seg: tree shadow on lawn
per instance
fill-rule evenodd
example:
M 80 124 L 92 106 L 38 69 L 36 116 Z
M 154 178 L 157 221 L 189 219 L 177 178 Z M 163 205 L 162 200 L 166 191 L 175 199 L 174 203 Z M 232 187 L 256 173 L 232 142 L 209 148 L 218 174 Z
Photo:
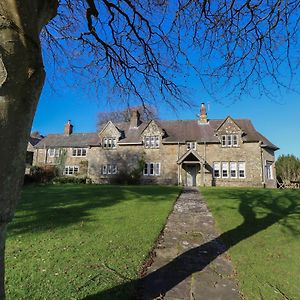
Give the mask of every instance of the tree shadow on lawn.
M 239 243 L 244 240 L 269 227 L 278 222 L 295 235 L 300 235 L 300 193 L 289 191 L 250 190 L 233 190 L 227 189 L 222 194 L 224 198 L 233 199 L 239 202 L 238 211 L 244 219 L 242 223 L 238 226 L 221 234 L 216 238 L 200 246 L 187 251 L 175 258 L 174 260 L 155 271 L 138 280 L 125 283 L 108 290 L 100 292 L 97 294 L 88 296 L 84 298 L 85 300 L 98 299 L 153 299 L 163 295 L 189 276 L 193 273 L 201 271 L 220 255 Z M 132 291 L 133 287 L 137 290 L 137 295 L 132 296 L 128 295 L 128 291 Z
M 23 192 L 22 200 L 19 204 L 13 222 L 9 224 L 8 231 L 8 236 L 17 235 L 27 233 L 44 231 L 79 223 L 83 221 L 88 222 L 93 220 L 93 209 L 101 208 L 105 209 L 124 201 L 137 201 L 141 202 L 158 201 L 164 201 L 168 197 L 166 192 L 164 196 L 158 186 L 156 189 L 154 186 L 150 187 L 118 186 L 109 185 L 105 186 L 89 185 L 69 185 L 42 186 L 38 186 L 26 188 Z M 175 189 L 170 188 L 170 192 L 174 192 Z

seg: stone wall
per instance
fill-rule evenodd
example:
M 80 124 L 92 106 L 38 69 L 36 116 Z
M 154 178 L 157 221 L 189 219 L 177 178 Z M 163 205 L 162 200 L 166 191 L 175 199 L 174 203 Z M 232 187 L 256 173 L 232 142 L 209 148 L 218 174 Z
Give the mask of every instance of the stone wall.
M 142 183 L 177 184 L 185 185 L 186 181 L 186 173 L 184 165 L 177 165 L 177 160 L 187 152 L 187 148 L 186 144 L 177 144 L 160 144 L 160 148 L 156 149 L 146 148 L 142 144 L 130 145 L 117 145 L 116 149 L 104 149 L 100 146 L 87 148 L 87 157 L 72 157 L 72 148 L 65 148 L 60 150 L 67 151 L 67 156 L 65 161 L 65 165 L 75 165 L 79 166 L 82 161 L 88 162 L 87 166 L 87 175 L 96 183 L 109 183 L 115 175 L 111 174 L 107 175 L 102 172 L 103 165 L 112 164 L 117 165 L 118 171 L 126 171 L 127 173 L 138 167 L 140 160 L 149 163 L 160 163 L 160 176 L 148 176 L 142 175 Z M 197 185 L 214 186 L 236 186 L 275 187 L 276 180 L 270 180 L 264 183 L 264 160 L 274 161 L 274 152 L 262 149 L 259 142 L 252 143 L 240 142 L 238 147 L 222 147 L 221 144 L 197 144 L 196 149 L 197 154 L 206 161 L 205 165 L 198 164 L 198 171 L 196 179 Z M 246 166 L 246 178 L 213 178 L 213 162 L 233 162 L 245 162 Z M 46 149 L 38 149 L 35 151 L 34 162 L 35 165 L 56 164 L 58 159 L 47 156 Z M 276 177 L 276 171 L 273 165 L 273 173 L 275 179 Z

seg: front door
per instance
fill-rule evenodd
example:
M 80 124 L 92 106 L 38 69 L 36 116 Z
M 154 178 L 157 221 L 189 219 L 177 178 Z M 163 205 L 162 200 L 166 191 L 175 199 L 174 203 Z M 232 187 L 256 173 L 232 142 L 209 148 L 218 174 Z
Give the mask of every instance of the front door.
M 192 165 L 186 167 L 186 185 L 189 186 L 196 186 L 196 175 L 197 173 L 196 166 Z

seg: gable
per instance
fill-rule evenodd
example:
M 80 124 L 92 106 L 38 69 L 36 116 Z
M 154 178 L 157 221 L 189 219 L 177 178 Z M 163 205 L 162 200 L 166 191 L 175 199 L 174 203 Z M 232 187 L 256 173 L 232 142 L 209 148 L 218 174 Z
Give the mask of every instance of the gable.
M 153 120 L 149 122 L 149 123 L 146 127 L 141 134 L 143 136 L 141 137 L 148 136 L 153 136 L 158 135 L 163 136 L 164 134 L 164 130 Z
M 220 124 L 220 125 L 216 130 L 216 131 L 218 135 L 225 134 L 240 133 L 240 135 L 243 131 L 242 130 L 234 120 L 229 116 Z
M 114 137 L 119 139 L 121 137 L 121 133 L 120 132 L 114 124 L 110 121 L 109 121 L 100 132 L 99 135 L 100 140 L 101 140 L 105 137 Z

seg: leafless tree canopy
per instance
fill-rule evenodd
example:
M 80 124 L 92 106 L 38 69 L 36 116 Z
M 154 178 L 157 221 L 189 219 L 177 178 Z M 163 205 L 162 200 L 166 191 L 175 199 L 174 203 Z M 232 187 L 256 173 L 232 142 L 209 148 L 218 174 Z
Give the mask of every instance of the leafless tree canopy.
M 130 107 L 123 110 L 114 111 L 108 112 L 99 112 L 97 116 L 97 130 L 99 131 L 102 129 L 103 125 L 107 123 L 109 121 L 111 121 L 116 124 L 116 123 L 129 122 L 130 120 L 131 114 L 133 110 L 137 110 L 139 112 L 140 116 L 140 120 L 143 122 L 153 120 L 158 120 L 159 118 L 156 108 L 152 106 L 146 105 L 148 106 L 142 106 Z
M 183 0 L 179 1 L 153 0 L 120 1 L 114 0 L 62 0 L 58 16 L 44 29 L 43 36 L 54 57 L 59 58 L 58 50 L 63 53 L 64 63 L 68 62 L 73 73 L 78 73 L 103 86 L 104 79 L 114 84 L 114 88 L 122 94 L 134 94 L 143 102 L 147 99 L 155 98 L 158 93 L 162 94 L 171 104 L 174 99 L 182 100 L 182 85 L 189 74 L 198 75 L 199 85 L 212 95 L 218 95 L 219 90 L 224 91 L 233 98 L 257 90 L 259 94 L 266 94 L 272 98 L 274 89 L 293 88 L 292 80 L 299 65 L 299 52 L 296 51 L 299 28 L 299 10 L 300 2 L 296 0 L 244 1 L 204 1 Z

